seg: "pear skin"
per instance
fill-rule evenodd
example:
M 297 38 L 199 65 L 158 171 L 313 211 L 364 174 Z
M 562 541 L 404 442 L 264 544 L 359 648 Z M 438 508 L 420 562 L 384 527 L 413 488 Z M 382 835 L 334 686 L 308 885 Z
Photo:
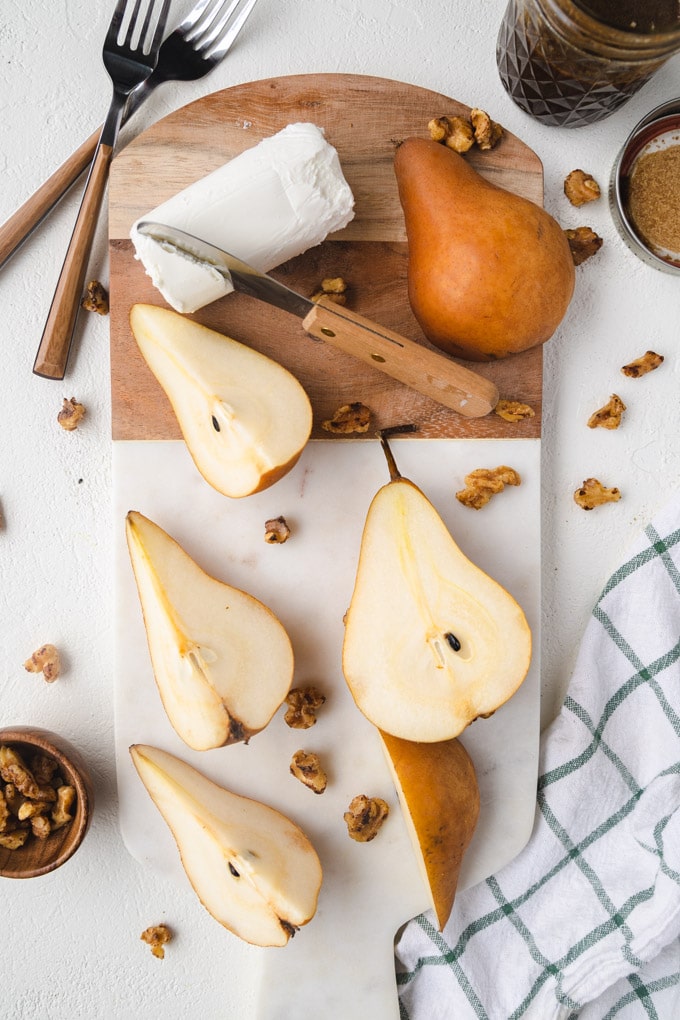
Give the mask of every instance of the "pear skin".
M 408 296 L 414 314 L 429 342 L 448 353 L 471 361 L 490 361 L 543 344 L 552 336 L 565 315 L 573 293 L 575 277 L 574 263 L 565 233 L 553 217 L 535 203 L 499 187 L 482 177 L 461 155 L 433 140 L 409 137 L 396 150 L 394 165 L 409 247 Z
M 463 857 L 475 831 L 480 809 L 480 797 L 475 769 L 469 754 L 458 739 L 429 744 L 406 741 L 381 732 L 381 738 L 388 765 L 393 777 L 408 830 L 430 897 L 440 932 L 447 923 L 454 901 Z

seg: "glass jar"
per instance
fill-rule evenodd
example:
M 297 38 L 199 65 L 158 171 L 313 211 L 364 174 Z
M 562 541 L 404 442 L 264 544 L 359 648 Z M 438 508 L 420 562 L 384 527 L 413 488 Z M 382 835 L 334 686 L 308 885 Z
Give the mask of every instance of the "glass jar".
M 680 14 L 676 0 L 509 0 L 497 40 L 497 64 L 502 83 L 513 100 L 526 112 L 547 125 L 577 127 L 601 120 L 616 110 L 644 85 L 669 57 L 680 50 Z

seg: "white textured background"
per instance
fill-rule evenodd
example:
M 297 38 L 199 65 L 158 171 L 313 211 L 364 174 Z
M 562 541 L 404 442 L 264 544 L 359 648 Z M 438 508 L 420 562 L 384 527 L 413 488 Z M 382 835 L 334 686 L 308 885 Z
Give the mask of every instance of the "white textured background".
M 107 320 L 83 314 L 69 373 L 63 384 L 36 378 L 30 371 L 78 203 L 71 195 L 0 274 L 0 330 L 3 358 L 0 427 L 0 501 L 4 523 L 0 532 L 0 725 L 39 724 L 62 732 L 81 748 L 96 775 L 97 805 L 93 826 L 81 851 L 63 870 L 32 882 L 0 881 L 0 1012 L 7 1018 L 239 1018 L 250 1015 L 242 987 L 231 991 L 221 972 L 230 946 L 188 889 L 170 887 L 129 858 L 118 836 L 112 734 L 112 542 Z M 577 294 L 559 331 L 546 348 L 543 459 L 543 721 L 557 712 L 585 621 L 599 590 L 632 537 L 678 484 L 680 419 L 677 352 L 680 281 L 638 263 L 617 237 L 605 201 L 580 211 L 571 208 L 562 194 L 562 179 L 576 165 L 592 172 L 605 188 L 614 157 L 633 124 L 655 105 L 680 94 L 677 59 L 622 110 L 600 125 L 574 131 L 541 128 L 513 106 L 496 77 L 494 46 L 504 0 L 371 0 L 370 5 L 356 0 L 261 0 L 236 47 L 222 66 L 201 83 L 163 86 L 136 119 L 138 129 L 202 94 L 243 81 L 287 73 L 343 72 L 375 74 L 423 85 L 485 109 L 537 151 L 545 165 L 546 205 L 565 227 L 589 223 L 605 240 L 599 255 L 577 271 Z M 98 57 L 113 4 L 58 0 L 45 4 L 0 0 L 0 221 L 4 221 L 101 120 L 109 99 L 109 84 Z M 45 640 L 64 649 L 65 676 L 51 687 L 22 669 L 24 659 Z M 574 505 L 571 492 L 590 474 L 622 489 L 622 502 L 587 514 Z M 584 421 L 616 391 L 630 407 L 618 432 L 588 431 Z M 142 928 L 170 917 L 178 935 L 161 963 L 138 940 Z M 667 357 L 661 369 L 637 382 L 621 376 L 619 366 L 651 347 Z M 87 418 L 76 433 L 65 433 L 55 421 L 63 397 L 73 395 L 87 406 Z M 101 222 L 89 274 L 107 280 L 105 225 Z M 174 0 L 173 25 L 191 6 Z

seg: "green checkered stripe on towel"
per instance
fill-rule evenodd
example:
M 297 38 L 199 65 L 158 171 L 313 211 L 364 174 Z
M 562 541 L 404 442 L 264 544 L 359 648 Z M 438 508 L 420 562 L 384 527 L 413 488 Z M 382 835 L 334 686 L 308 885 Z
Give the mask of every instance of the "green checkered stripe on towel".
M 593 610 L 562 711 L 543 738 L 534 830 L 526 849 L 498 874 L 459 895 L 443 935 L 433 926 L 431 913 L 421 915 L 408 925 L 397 946 L 397 976 L 402 1020 L 514 1020 L 521 1017 L 606 1020 L 636 1016 L 664 1020 L 680 1018 L 679 969 L 680 877 L 680 499 L 641 534 L 629 559 L 613 574 Z

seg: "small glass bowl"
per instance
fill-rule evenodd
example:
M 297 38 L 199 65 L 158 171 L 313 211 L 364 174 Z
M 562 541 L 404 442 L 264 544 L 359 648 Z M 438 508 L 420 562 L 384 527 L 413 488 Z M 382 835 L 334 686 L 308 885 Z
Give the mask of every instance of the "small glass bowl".
M 621 236 L 632 251 L 648 265 L 671 274 L 680 275 L 680 251 L 670 251 L 650 246 L 640 234 L 628 211 L 627 200 L 629 181 L 638 160 L 643 154 L 664 149 L 672 145 L 680 145 L 680 99 L 675 99 L 657 107 L 644 117 L 629 134 L 614 163 L 609 186 L 609 202 L 615 224 Z

